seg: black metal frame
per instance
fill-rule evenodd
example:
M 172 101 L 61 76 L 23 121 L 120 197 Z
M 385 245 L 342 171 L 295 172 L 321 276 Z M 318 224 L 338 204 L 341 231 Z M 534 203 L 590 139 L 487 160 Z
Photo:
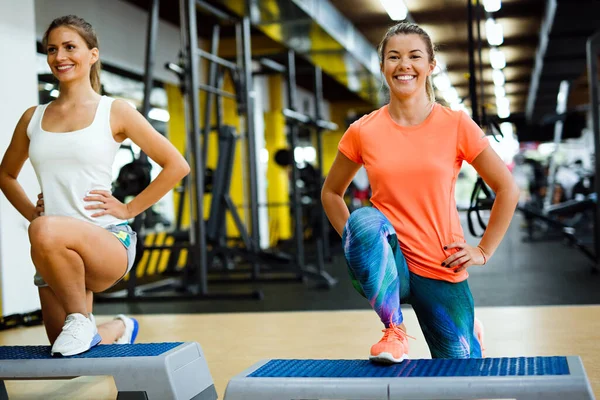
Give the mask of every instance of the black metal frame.
M 322 71 L 320 67 L 315 67 L 315 88 L 314 92 L 315 108 L 315 117 L 313 118 L 297 111 L 296 63 L 295 59 L 296 55 L 292 49 L 287 52 L 287 109 L 282 110 L 289 128 L 288 135 L 288 143 L 292 154 L 291 175 L 291 198 L 294 220 L 295 263 L 303 275 L 316 280 L 320 284 L 328 288 L 333 286 L 337 283 L 336 279 L 326 272 L 324 267 L 326 254 L 329 250 L 328 239 L 328 223 L 322 206 L 320 202 L 318 207 L 319 213 L 319 225 L 316 236 L 317 254 L 317 266 L 307 265 L 305 257 L 302 211 L 302 205 L 297 183 L 299 179 L 299 172 L 294 156 L 298 141 L 298 133 L 300 126 L 304 125 L 313 129 L 317 136 L 317 154 L 320 179 L 323 180 L 322 134 L 324 130 L 336 130 L 338 125 L 322 119 L 321 111 L 323 100 Z
M 474 21 L 474 6 L 472 0 L 467 0 L 467 11 L 468 45 L 468 52 L 469 56 L 468 60 L 469 70 L 469 89 L 472 113 L 472 118 L 479 126 L 482 122 L 479 115 L 479 111 L 477 91 L 475 63 L 475 44 L 473 27 Z M 475 12 L 479 12 L 478 8 L 477 6 Z M 480 37 L 478 41 L 482 41 Z
M 599 90 L 598 75 L 598 56 L 600 52 L 600 31 L 590 37 L 587 42 L 587 65 L 590 100 L 590 105 L 592 124 L 592 131 L 594 139 L 595 167 L 595 182 L 596 202 L 594 232 L 594 244 L 596 259 L 595 269 L 600 271 L 600 161 L 598 155 L 600 151 L 600 114 L 599 110 L 600 102 L 598 90 Z

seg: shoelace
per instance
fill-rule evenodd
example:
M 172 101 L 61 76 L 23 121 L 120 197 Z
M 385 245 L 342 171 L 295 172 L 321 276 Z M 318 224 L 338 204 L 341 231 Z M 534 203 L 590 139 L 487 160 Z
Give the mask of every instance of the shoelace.
M 394 315 L 395 315 L 397 309 L 394 309 L 392 313 L 390 315 L 390 319 L 389 328 L 382 330 L 383 333 L 384 331 L 384 336 L 381 340 L 387 340 L 392 332 L 393 333 L 394 333 L 397 338 L 402 341 L 407 340 L 407 338 L 412 338 L 410 339 L 416 340 L 417 339 L 409 335 L 396 324 L 392 322 L 393 316 Z
M 68 331 L 69 334 L 74 337 L 78 336 L 78 335 L 83 328 L 85 321 L 73 317 L 71 318 L 67 318 L 66 322 L 62 329 L 64 331 Z
M 387 340 L 392 332 L 399 340 L 403 341 L 407 339 L 408 338 L 415 340 L 417 339 L 409 335 L 397 325 L 393 323 L 390 322 L 389 327 L 390 328 L 384 329 L 381 331 L 385 333 L 384 334 L 382 340 Z

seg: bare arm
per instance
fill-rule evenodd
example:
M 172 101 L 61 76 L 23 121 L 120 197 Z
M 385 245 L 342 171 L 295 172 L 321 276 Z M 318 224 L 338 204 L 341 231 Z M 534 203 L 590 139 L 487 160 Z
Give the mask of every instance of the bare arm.
M 162 171 L 146 188 L 127 205 L 128 213 L 127 218 L 133 218 L 157 202 L 167 193 L 185 176 L 189 173 L 190 169 L 188 164 L 184 158 L 179 152 L 167 139 L 154 129 L 146 119 L 124 101 L 116 100 L 113 104 L 111 114 L 116 124 L 115 131 L 129 138 L 135 143 L 153 160 L 162 167 Z
M 349 211 L 343 199 L 344 194 L 356 173 L 360 169 L 361 165 L 354 162 L 338 151 L 335 159 L 323 186 L 321 196 L 322 203 L 326 214 L 329 220 L 340 236 L 342 235 L 344 226 L 349 216 Z
M 474 160 L 472 164 L 479 174 L 495 193 L 496 197 L 491 212 L 488 226 L 480 242 L 479 246 L 484 252 L 488 259 L 495 252 L 507 230 L 514 214 L 519 198 L 519 189 L 514 180 L 510 172 L 500 158 L 491 147 L 488 147 Z
M 13 136 L 0 165 L 0 188 L 8 200 L 28 221 L 32 221 L 37 215 L 35 206 L 27 196 L 24 190 L 17 180 L 17 178 L 25 162 L 29 157 L 28 153 L 30 140 L 27 135 L 27 127 L 35 110 L 35 107 L 31 107 L 23 114 L 16 127 Z

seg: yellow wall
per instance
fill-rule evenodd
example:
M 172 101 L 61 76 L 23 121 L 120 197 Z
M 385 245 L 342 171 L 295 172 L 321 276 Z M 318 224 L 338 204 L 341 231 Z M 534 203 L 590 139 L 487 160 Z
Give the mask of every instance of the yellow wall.
M 265 122 L 265 142 L 269 155 L 269 160 L 267 168 L 267 200 L 271 205 L 268 212 L 269 218 L 270 246 L 275 246 L 279 240 L 286 240 L 292 237 L 289 189 L 289 168 L 280 166 L 275 163 L 274 156 L 277 151 L 288 147 L 285 130 L 285 119 L 282 113 L 283 105 L 283 76 L 277 75 L 268 77 L 268 83 L 270 103 L 269 111 L 264 114 Z
M 170 116 L 167 127 L 168 131 L 167 137 L 172 144 L 184 155 L 186 143 L 185 120 L 184 102 L 178 86 L 166 83 L 164 87 L 166 92 L 168 103 L 168 111 Z M 184 210 L 182 216 L 182 228 L 188 227 L 190 222 L 189 205 L 189 189 L 184 193 L 179 194 L 177 190 L 173 191 L 174 213 L 176 216 L 181 195 L 185 196 Z M 179 182 L 178 187 L 182 184 Z
M 330 120 L 338 125 L 338 131 L 327 131 L 323 136 L 323 174 L 326 175 L 331 167 L 337 153 L 337 147 L 342 136 L 347 128 L 346 123 L 348 114 L 351 110 L 358 113 L 359 117 L 371 111 L 369 108 L 365 108 L 365 104 L 361 102 L 330 102 Z

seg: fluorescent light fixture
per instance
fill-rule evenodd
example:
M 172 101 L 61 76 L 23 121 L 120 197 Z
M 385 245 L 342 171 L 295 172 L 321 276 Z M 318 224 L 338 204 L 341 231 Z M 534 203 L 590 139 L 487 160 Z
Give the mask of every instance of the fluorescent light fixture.
M 506 92 L 504 87 L 502 86 L 495 86 L 494 88 L 495 96 L 498 97 L 504 97 L 506 96 Z
M 506 97 L 498 97 L 500 98 L 496 98 L 496 104 L 497 108 L 509 109 L 510 102 L 509 101 Z
M 501 118 L 506 118 L 510 117 L 511 114 L 509 109 L 498 109 L 497 112 L 498 117 Z
M 490 50 L 489 55 L 491 65 L 493 69 L 503 69 L 506 65 L 506 59 L 504 53 L 500 49 L 496 47 L 492 47 Z
M 483 0 L 483 2 L 484 8 L 486 12 L 494 12 L 498 11 L 501 7 L 501 0 Z
M 148 118 L 155 120 L 163 122 L 168 122 L 170 118 L 169 112 L 163 109 L 155 108 L 151 108 L 148 114 Z
M 452 86 L 449 77 L 445 74 L 439 74 L 435 76 L 434 75 L 433 82 L 436 88 L 442 92 L 447 91 Z
M 406 19 L 408 14 L 408 10 L 403 0 L 380 0 L 381 3 L 385 10 L 388 14 L 392 20 L 398 21 Z
M 505 78 L 504 74 L 502 70 L 498 70 L 494 69 L 492 73 L 493 77 L 493 81 L 495 86 L 504 86 L 505 82 Z
M 496 22 L 493 18 L 487 18 L 485 25 L 486 35 L 488 42 L 491 46 L 497 46 L 503 44 L 503 29 L 501 24 Z
M 509 101 L 506 97 L 496 98 L 497 114 L 500 118 L 508 118 L 510 115 L 510 103 Z

